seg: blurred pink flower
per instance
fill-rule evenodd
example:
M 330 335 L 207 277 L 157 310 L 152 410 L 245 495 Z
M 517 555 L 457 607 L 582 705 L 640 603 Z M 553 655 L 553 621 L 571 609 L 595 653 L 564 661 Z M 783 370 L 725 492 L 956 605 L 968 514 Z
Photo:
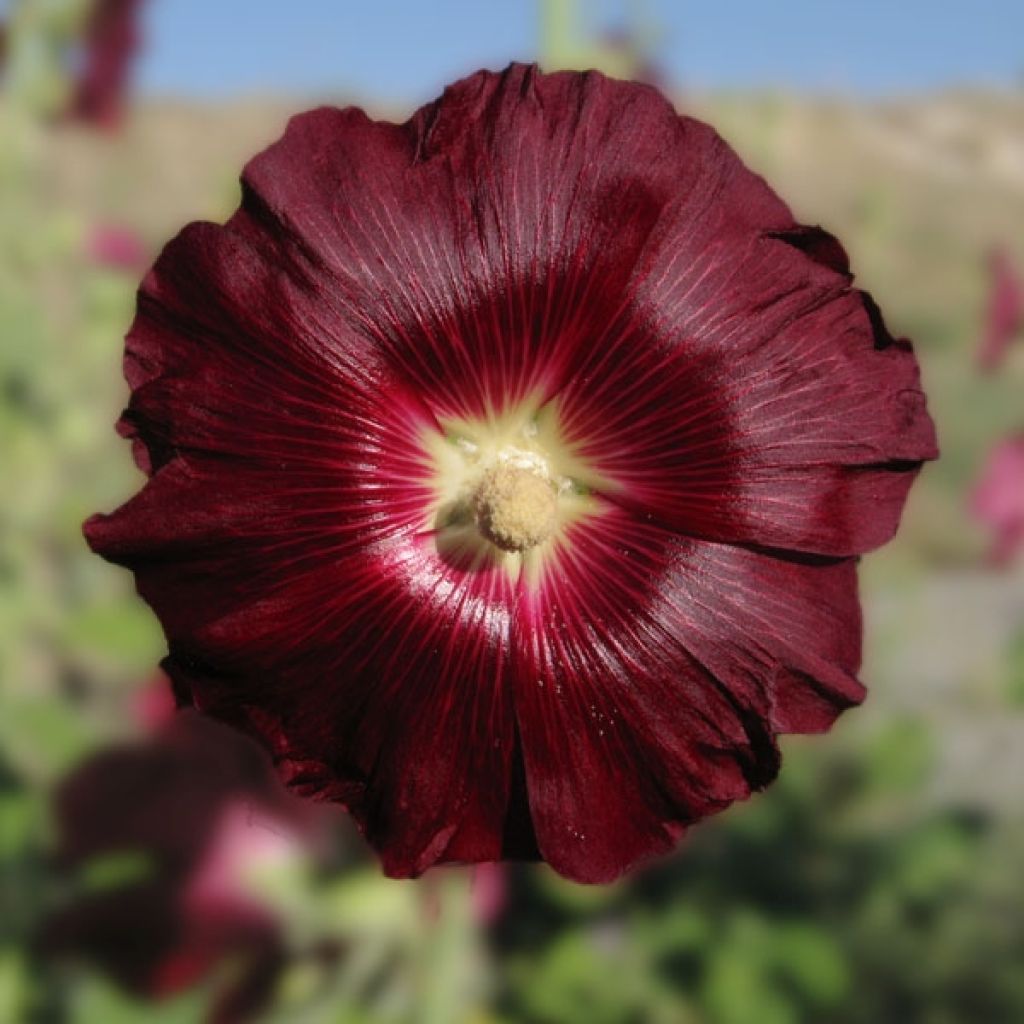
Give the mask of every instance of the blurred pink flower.
M 1014 266 L 1007 250 L 1000 245 L 990 251 L 988 258 L 989 292 L 985 314 L 984 329 L 978 348 L 977 361 L 983 371 L 993 371 L 1000 365 L 1010 344 L 1024 327 L 1024 282 Z
M 129 272 L 138 272 L 145 268 L 150 261 L 150 254 L 146 245 L 133 229 L 115 224 L 99 223 L 91 228 L 86 238 L 85 245 L 86 256 L 90 262 L 107 268 Z
M 1024 433 L 1002 440 L 990 453 L 982 473 L 971 495 L 970 508 L 974 518 L 992 533 L 993 541 L 990 556 L 993 564 L 1008 565 L 1024 547 Z
M 474 866 L 471 881 L 471 897 L 473 914 L 478 923 L 485 926 L 491 924 L 504 910 L 507 898 L 507 867 L 500 863 L 482 863 Z
M 176 716 L 178 710 L 169 678 L 164 672 L 158 670 L 151 679 L 134 697 L 132 710 L 136 721 L 148 733 L 155 733 L 161 728 L 170 724 Z
M 58 866 L 78 884 L 75 897 L 46 923 L 42 945 L 47 952 L 76 955 L 93 963 L 135 995 L 154 998 L 173 994 L 203 979 L 229 960 L 239 966 L 230 983 L 219 990 L 210 1019 L 221 1022 L 245 1020 L 263 1004 L 285 959 L 281 921 L 253 884 L 253 873 L 314 848 L 324 822 L 317 809 L 290 797 L 277 781 L 265 754 L 250 740 L 191 711 L 183 711 L 145 742 L 107 749 L 87 760 L 59 787 L 55 800 Z M 113 866 L 115 875 L 99 884 L 95 881 Z
M 119 125 L 123 115 L 133 60 L 139 48 L 140 38 L 137 24 L 143 0 L 94 0 L 85 22 L 82 44 L 83 54 L 81 67 L 76 77 L 69 112 L 73 118 L 107 129 L 114 129 Z

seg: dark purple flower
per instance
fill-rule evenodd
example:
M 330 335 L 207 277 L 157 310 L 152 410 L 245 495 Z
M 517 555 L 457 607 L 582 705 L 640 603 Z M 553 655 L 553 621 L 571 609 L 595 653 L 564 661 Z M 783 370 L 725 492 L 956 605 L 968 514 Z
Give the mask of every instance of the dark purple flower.
M 918 467 L 937 452 L 911 345 L 888 334 L 875 303 L 853 287 L 842 246 L 822 229 L 804 227 L 708 126 L 678 115 L 654 89 L 590 74 L 546 74 L 519 66 L 462 80 L 402 125 L 372 122 L 360 109 L 320 109 L 293 119 L 283 139 L 248 164 L 242 206 L 226 225 L 192 224 L 169 244 L 143 283 L 125 360 L 133 400 L 120 423 L 150 481 L 126 506 L 85 526 L 93 549 L 134 570 L 139 591 L 158 613 L 169 640 L 168 668 L 181 700 L 261 737 L 295 789 L 347 805 L 393 875 L 415 875 L 437 862 L 542 857 L 570 878 L 600 882 L 673 845 L 689 824 L 768 784 L 778 771 L 777 733 L 826 730 L 840 711 L 862 700 L 856 557 L 891 538 Z
M 987 529 L 992 537 L 990 557 L 995 565 L 1009 565 L 1024 548 L 1024 433 L 1005 439 L 995 446 L 989 455 L 981 475 L 970 497 L 970 509 L 976 521 Z
M 108 129 L 117 127 L 123 116 L 133 62 L 139 47 L 140 37 L 138 25 L 143 0 L 93 0 L 86 19 L 82 47 L 82 64 L 76 73 L 69 110 L 72 117 Z
M 281 788 L 262 750 L 243 736 L 191 711 L 183 711 L 146 741 L 105 750 L 82 764 L 61 786 L 55 798 L 58 865 L 68 879 L 78 879 L 80 891 L 46 923 L 43 945 L 50 954 L 75 955 L 94 963 L 131 992 L 148 998 L 173 994 L 201 980 L 230 960 L 239 966 L 232 983 L 218 994 L 212 1020 L 239 1021 L 262 1003 L 285 960 L 281 922 L 252 887 L 250 874 L 276 860 L 298 856 L 313 843 L 322 823 Z M 123 874 L 97 886 L 95 879 L 113 870 Z
M 1024 282 L 1017 273 L 1006 249 L 1002 247 L 994 247 L 988 255 L 989 292 L 987 297 L 983 332 L 978 348 L 978 364 L 984 371 L 992 371 L 998 368 L 1015 337 L 1024 329 Z

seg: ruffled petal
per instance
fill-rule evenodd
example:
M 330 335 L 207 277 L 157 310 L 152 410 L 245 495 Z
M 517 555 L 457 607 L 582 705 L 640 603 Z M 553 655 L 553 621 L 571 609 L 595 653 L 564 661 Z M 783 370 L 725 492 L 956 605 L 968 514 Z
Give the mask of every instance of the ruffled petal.
M 595 74 L 539 75 L 534 68 L 514 65 L 501 75 L 481 72 L 453 86 L 403 126 L 373 123 L 361 111 L 322 109 L 293 119 L 283 140 L 250 162 L 245 172 L 246 207 L 292 250 L 332 278 L 330 304 L 345 312 L 351 324 L 379 345 L 388 363 L 440 416 L 485 417 L 535 394 L 542 400 L 557 390 L 582 350 L 594 345 L 620 313 L 626 285 L 668 194 L 686 184 L 682 167 L 666 167 L 660 158 L 678 120 L 668 103 L 652 89 L 616 82 Z
M 181 699 L 261 736 L 296 789 L 346 803 L 382 853 L 385 869 L 396 875 L 418 874 L 439 859 L 483 860 L 501 857 L 513 751 L 514 715 L 502 665 L 508 651 L 511 584 L 500 565 L 468 565 L 439 559 L 430 534 L 411 533 L 356 555 L 345 549 L 344 537 L 333 545 L 326 515 L 288 519 L 288 501 L 262 492 L 257 478 L 244 488 L 237 474 L 227 495 L 217 492 L 215 471 L 207 464 L 177 460 L 160 469 L 140 495 L 118 512 L 90 525 L 90 541 L 108 555 L 133 565 L 140 594 L 154 607 L 167 635 L 172 655 L 166 664 Z
M 708 181 L 667 211 L 637 275 L 630 318 L 602 350 L 594 350 L 556 400 L 569 439 L 608 481 L 607 496 L 691 536 L 829 555 L 859 554 L 888 541 L 896 530 L 908 490 L 922 462 L 937 455 L 933 423 L 928 416 L 911 345 L 891 338 L 872 299 L 851 287 L 842 248 L 824 231 L 750 220 L 745 195 L 760 195 L 766 187 L 716 142 L 706 142 Z
M 611 507 L 575 530 L 570 544 L 522 610 L 516 698 L 532 812 L 541 855 L 560 872 L 578 881 L 609 882 L 638 861 L 669 851 L 687 825 L 770 783 L 779 767 L 774 735 L 781 732 L 814 732 L 827 728 L 839 712 L 861 700 L 864 692 L 855 675 L 860 659 L 860 620 L 854 563 L 847 560 L 810 565 L 724 545 L 684 541 Z

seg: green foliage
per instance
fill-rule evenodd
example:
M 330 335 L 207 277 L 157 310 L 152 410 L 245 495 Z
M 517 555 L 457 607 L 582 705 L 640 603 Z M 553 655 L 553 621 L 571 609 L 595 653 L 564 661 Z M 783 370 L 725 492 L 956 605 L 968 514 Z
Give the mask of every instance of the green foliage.
M 1024 945 L 1024 892 L 1011 880 L 1024 850 L 1024 836 L 1007 832 L 995 820 L 949 811 L 904 814 L 894 826 L 885 810 L 894 792 L 875 785 L 873 764 L 849 752 L 828 758 L 796 759 L 771 794 L 759 798 L 759 807 L 735 812 L 697 832 L 679 855 L 620 886 L 614 905 L 592 910 L 578 924 L 538 871 L 518 875 L 517 912 L 498 935 L 499 962 L 505 964 L 503 998 L 509 1019 L 554 1021 L 655 1020 L 742 1024 L 753 1020 L 775 1024 L 875 1024 L 880 1020 L 915 1019 L 929 1024 L 965 1020 L 1011 1023 L 1024 1011 L 1016 964 Z M 892 744 L 890 729 L 864 744 L 869 752 Z
M 85 975 L 76 984 L 67 1012 L 67 1024 L 140 1024 L 144 1021 L 148 1024 L 195 1024 L 203 1018 L 207 993 L 199 989 L 160 1003 L 144 1002 L 130 997 L 99 977 Z
M 1024 628 L 1020 628 L 1012 638 L 1007 650 L 1005 694 L 1011 706 L 1015 708 L 1024 707 Z

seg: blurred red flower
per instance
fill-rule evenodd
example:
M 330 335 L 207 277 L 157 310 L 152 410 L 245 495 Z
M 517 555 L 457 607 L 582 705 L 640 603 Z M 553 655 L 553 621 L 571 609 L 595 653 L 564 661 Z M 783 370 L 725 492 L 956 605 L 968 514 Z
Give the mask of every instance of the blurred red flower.
M 107 749 L 83 763 L 60 787 L 55 798 L 58 865 L 69 879 L 79 879 L 79 891 L 46 924 L 43 945 L 50 954 L 71 954 L 90 960 L 134 994 L 150 997 L 170 995 L 196 983 L 230 961 L 239 967 L 219 993 L 211 1020 L 234 1021 L 245 1018 L 265 1000 L 285 959 L 280 921 L 252 887 L 251 873 L 275 861 L 299 855 L 314 841 L 320 821 L 281 788 L 263 751 L 245 737 L 189 710 L 168 721 L 148 741 Z M 112 871 L 116 873 L 99 885 L 95 880 Z
M 242 206 L 224 227 L 193 223 L 169 244 L 143 284 L 125 361 L 133 399 L 120 424 L 150 481 L 123 509 L 85 524 L 93 549 L 131 568 L 169 636 L 168 668 L 181 700 L 261 736 L 295 789 L 347 805 L 394 875 L 415 875 L 436 862 L 542 857 L 570 878 L 600 882 L 673 845 L 687 825 L 767 784 L 778 771 L 777 733 L 826 730 L 839 712 L 862 699 L 856 557 L 891 538 L 919 464 L 937 453 L 910 343 L 890 336 L 873 301 L 852 287 L 843 247 L 822 229 L 804 227 L 708 126 L 678 115 L 654 89 L 593 74 L 546 74 L 516 66 L 464 79 L 402 125 L 372 122 L 360 109 L 320 109 L 293 119 L 284 137 L 244 169 Z
M 1014 339 L 1024 328 L 1024 282 L 1014 267 L 1009 254 L 1004 247 L 994 247 L 988 256 L 989 291 L 987 301 L 983 333 L 978 348 L 978 364 L 983 370 L 990 371 L 997 369 Z
M 75 76 L 69 111 L 72 117 L 108 129 L 117 127 L 123 116 L 133 62 L 140 44 L 138 24 L 143 0 L 92 0 L 86 19 L 82 42 L 81 65 Z
M 994 564 L 1008 565 L 1024 547 L 1024 433 L 1003 440 L 990 452 L 982 473 L 971 494 L 970 507 L 974 518 L 992 533 L 993 540 L 990 556 Z

